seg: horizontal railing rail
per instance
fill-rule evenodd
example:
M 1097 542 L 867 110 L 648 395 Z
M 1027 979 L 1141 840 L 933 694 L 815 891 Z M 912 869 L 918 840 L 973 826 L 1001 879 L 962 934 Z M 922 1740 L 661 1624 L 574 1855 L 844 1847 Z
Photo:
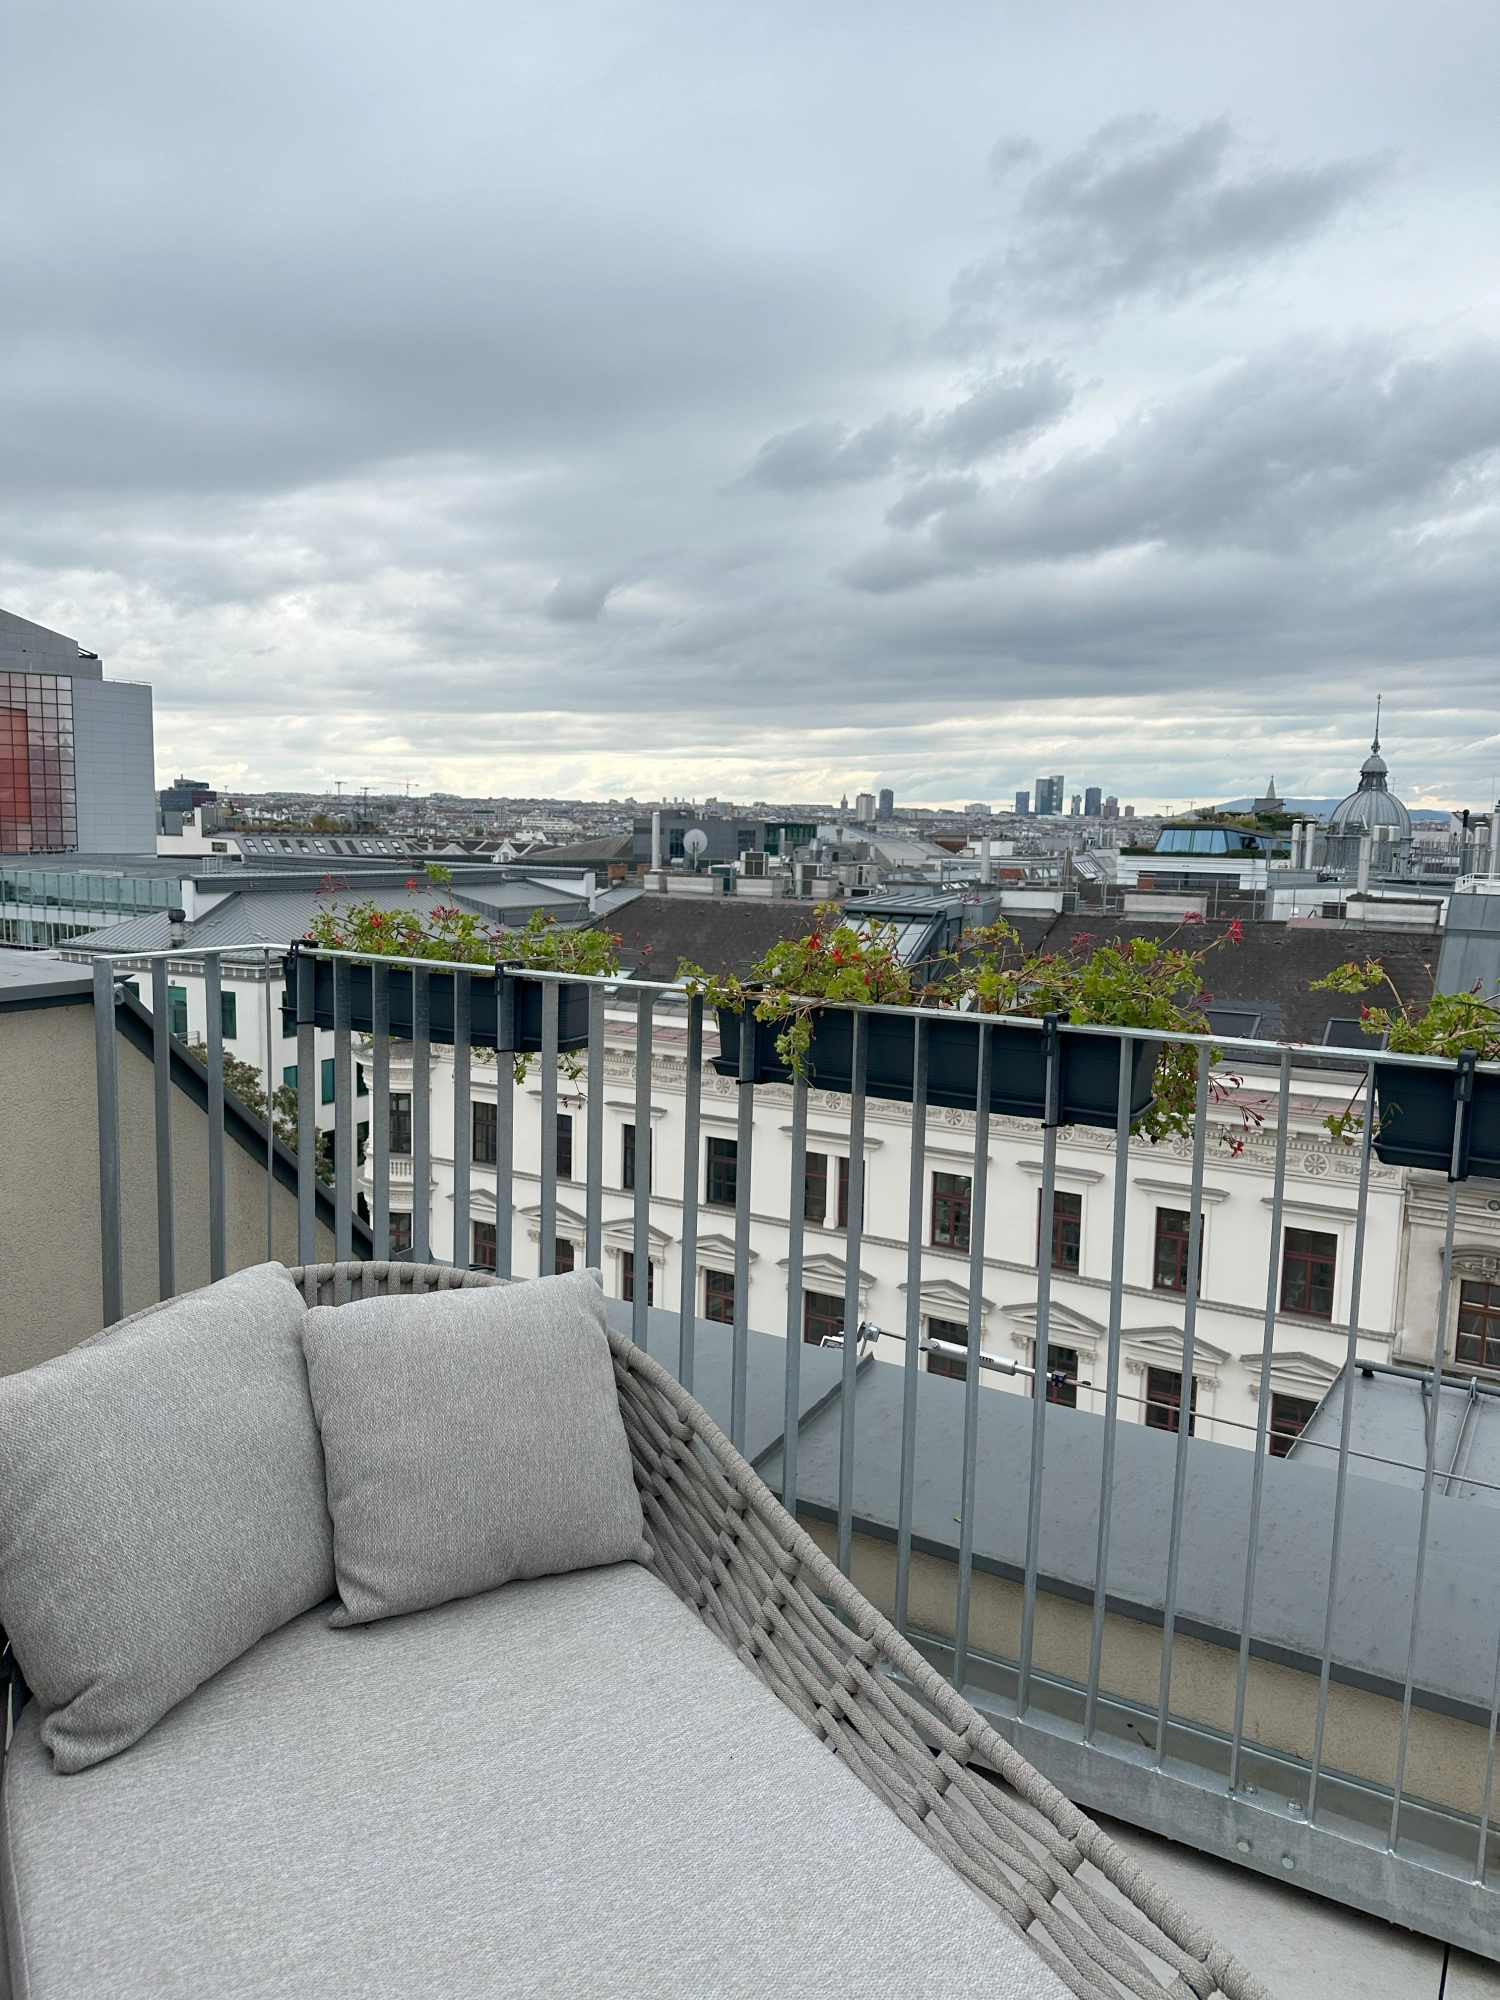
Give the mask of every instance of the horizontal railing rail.
M 1332 1474 L 1318 1485 L 1306 1525 L 1309 1572 L 1318 1588 L 1305 1744 L 1287 1754 L 1302 1774 L 1297 1827 L 1342 1852 L 1369 1848 L 1341 1805 L 1348 1776 L 1329 1760 L 1334 1695 L 1354 1671 L 1341 1649 L 1339 1622 L 1358 1526 L 1350 1480 L 1377 1465 L 1406 1464 L 1353 1437 L 1354 1384 L 1374 1364 L 1360 1314 L 1370 1240 L 1372 1175 L 1395 1091 L 1425 1079 L 1439 1106 L 1452 1103 L 1433 1365 L 1410 1379 L 1443 1379 L 1459 1197 L 1478 1103 L 1488 1106 L 1500 1063 L 923 1007 L 819 1005 L 819 1013 L 847 1015 L 846 1069 L 833 1084 L 782 1070 L 769 1084 L 753 1013 L 722 1020 L 716 1075 L 733 1085 L 733 1111 L 706 1091 L 703 996 L 681 981 L 384 955 L 300 943 L 285 956 L 287 1026 L 294 1026 L 300 1110 L 297 1122 L 298 1259 L 316 1262 L 317 1133 L 311 1081 L 318 1075 L 319 1036 L 332 1036 L 334 1261 L 346 1263 L 368 1239 L 375 1258 L 430 1262 L 446 1238 L 451 1258 L 469 1263 L 475 1214 L 471 1135 L 478 1059 L 493 1132 L 481 1165 L 485 1201 L 494 1203 L 494 1269 L 503 1278 L 516 1270 L 518 1201 L 524 1186 L 535 1215 L 536 1271 L 557 1268 L 560 1184 L 581 1194 L 584 1261 L 602 1267 L 607 1233 L 613 1247 L 629 1246 L 632 1332 L 693 1388 L 705 1341 L 724 1342 L 727 1356 L 725 1429 L 745 1449 L 752 1393 L 751 1262 L 785 1274 L 779 1454 L 774 1479 L 793 1511 L 811 1505 L 800 1458 L 812 1449 L 803 1368 L 809 1147 L 826 1152 L 828 1139 L 809 1130 L 812 1095 L 820 1122 L 837 1117 L 847 1155 L 839 1236 L 843 1326 L 872 1337 L 828 1337 L 836 1428 L 827 1513 L 837 1563 L 847 1574 L 868 1544 L 864 1514 L 856 1504 L 872 1447 L 861 1427 L 871 1369 L 897 1354 L 901 1387 L 881 1449 L 892 1497 L 890 1603 L 899 1630 L 912 1629 L 917 1570 L 930 1556 L 931 1538 L 917 1532 L 918 1492 L 933 1476 L 920 1462 L 935 1358 L 963 1374 L 942 1385 L 963 1408 L 951 1431 L 952 1635 L 945 1639 L 945 1671 L 972 1695 L 993 1651 L 976 1640 L 976 1583 L 997 1571 L 978 1540 L 988 1399 L 1006 1394 L 985 1377 L 1033 1384 L 1024 1445 L 1023 1526 L 1005 1694 L 993 1696 L 1017 1740 L 1061 1727 L 1051 1691 L 1062 1684 L 1038 1653 L 1044 1610 L 1059 1589 L 1045 1546 L 1058 1496 L 1044 1492 L 1055 1392 L 1085 1388 L 1098 1406 L 1090 1430 L 1087 1584 L 1068 1585 L 1083 1602 L 1076 1712 L 1065 1725 L 1081 1783 L 1107 1768 L 1157 1802 L 1179 1784 L 1215 1800 L 1226 1852 L 1236 1812 L 1256 1797 L 1266 1742 L 1263 1698 L 1251 1703 L 1252 1663 L 1274 1656 L 1264 1614 L 1268 1482 L 1285 1476 L 1272 1451 L 1270 1382 L 1284 1317 L 1281 1260 L 1287 1214 L 1297 1205 L 1289 1183 L 1289 1132 L 1335 1086 L 1347 1093 L 1346 1151 L 1355 1204 L 1339 1322 L 1338 1440 L 1309 1441 L 1306 1458 Z M 1269 1260 L 1263 1289 L 1234 1303 L 1259 1321 L 1258 1408 L 1253 1423 L 1215 1412 L 1211 1426 L 1244 1434 L 1251 1448 L 1232 1559 L 1239 1581 L 1231 1694 L 1219 1759 L 1210 1772 L 1179 1751 L 1202 1720 L 1183 1714 L 1179 1638 L 1201 1622 L 1185 1595 L 1202 1564 L 1192 1542 L 1196 1454 L 1222 1448 L 1196 1434 L 1195 1386 L 1206 1301 L 1200 1289 L 1215 1088 L 1250 1093 L 1269 1139 Z M 1497 1717 L 1500 1717 L 1500 1628 L 1482 1640 L 1496 1664 L 1483 1695 L 1463 1703 L 1423 1684 L 1435 1629 L 1462 1611 L 1429 1581 L 1435 1506 L 1488 1505 L 1449 1499 L 1453 1470 L 1438 1464 L 1438 1397 L 1428 1394 L 1421 1499 L 1410 1562 L 1396 1581 L 1405 1606 L 1401 1670 L 1389 1681 L 1400 1704 L 1384 1840 L 1384 1860 L 1460 1883 L 1471 1915 L 1396 1905 L 1399 1871 L 1380 1870 L 1366 1907 L 1473 1943 L 1477 1911 L 1500 1916 L 1500 1878 L 1490 1851 Z M 1192 1050 L 1197 1085 L 1186 1149 L 1177 1410 L 1161 1425 L 1125 1381 L 1126 1217 L 1144 1043 Z M 1110 1258 L 1092 1369 L 1054 1362 L 1060 1278 L 1039 1248 L 1054 1241 L 1069 1050 L 1103 1042 L 1107 1088 L 1091 1120 L 1109 1134 Z M 1040 1055 L 1034 1125 L 1042 1143 L 1037 1181 L 1037 1265 L 1027 1310 L 1031 1357 L 1019 1362 L 984 1347 L 988 1213 L 1011 1225 L 990 1197 L 998 1076 L 1021 1037 Z M 1131 1714 L 1145 1710 L 1151 1749 L 1118 1736 L 1124 1696 L 1107 1675 L 1123 1494 L 1141 1477 L 1134 1443 L 1127 1467 L 1121 1435 L 1150 1432 L 1163 1531 L 1153 1640 L 1154 1701 L 1132 1693 Z M 245 953 L 152 952 L 159 1292 L 175 1289 L 167 976 L 182 958 L 202 964 L 207 1009 L 211 1272 L 224 1273 L 223 1039 L 219 1031 L 223 962 Z M 868 1109 L 877 1096 L 909 1105 L 903 1326 L 868 1328 L 862 1295 Z M 1432 1804 L 1409 1793 L 1413 1715 L 1459 1714 L 1476 1727 L 1485 1767 L 1476 1811 L 1457 1811 L 1471 1839 L 1469 1868 L 1455 1870 L 1413 1834 L 1428 1826 Z M 122 1273 L 118 1090 L 111 1028 L 115 968 L 107 955 L 94 959 L 106 1319 L 120 1316 Z M 929 1333 L 923 1294 L 929 1173 L 958 1150 L 967 1182 L 968 1226 L 944 1268 L 963 1295 L 964 1338 Z M 775 1205 L 785 1256 L 769 1260 L 753 1246 L 757 1092 L 775 1087 L 789 1150 L 784 1202 Z M 965 1120 L 935 1152 L 933 1051 L 958 1026 L 973 1039 Z M 432 1113 L 440 1060 L 451 1096 L 451 1221 L 434 1228 Z M 652 1172 L 658 1056 L 670 1049 L 674 1133 L 681 1127 L 681 1185 L 666 1186 L 669 1161 Z M 680 1263 L 675 1352 L 662 1357 L 651 1297 L 657 1268 L 665 1275 L 662 1216 Z M 730 1317 L 709 1327 L 698 1310 L 705 1208 L 712 1208 L 728 1235 L 713 1237 Z M 634 1120 L 635 1167 L 628 1184 L 605 1186 L 605 1091 Z M 703 1176 L 705 1137 L 734 1134 L 734 1176 L 728 1200 L 710 1203 Z M 907 1041 L 898 1089 L 886 1077 L 871 1092 L 871 1035 L 905 1024 Z M 264 953 L 267 1147 L 274 1150 L 272 966 L 282 953 Z M 562 1099 L 583 1110 L 582 1146 L 559 1174 L 558 1115 Z M 355 1146 L 356 1062 L 369 1073 L 367 1159 Z M 534 1138 L 529 1112 L 521 1158 L 517 1069 L 524 1064 L 538 1097 Z M 404 1102 L 400 1154 L 392 1152 L 393 1060 Z M 410 1171 L 409 1233 L 393 1234 L 393 1179 L 405 1201 Z M 1310 1866 L 1310 1880 L 1338 1880 L 1338 1868 Z M 1486 1497 L 1494 1483 L 1463 1475 L 1463 1484 Z

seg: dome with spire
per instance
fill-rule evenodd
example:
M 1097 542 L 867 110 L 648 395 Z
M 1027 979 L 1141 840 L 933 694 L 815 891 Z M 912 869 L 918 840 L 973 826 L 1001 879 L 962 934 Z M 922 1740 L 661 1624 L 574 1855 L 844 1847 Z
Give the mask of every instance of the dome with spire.
M 1406 807 L 1388 788 L 1388 767 L 1380 753 L 1379 720 L 1380 705 L 1378 700 L 1375 732 L 1370 754 L 1362 764 L 1358 789 L 1340 802 L 1331 813 L 1328 823 L 1328 837 L 1357 839 L 1370 832 L 1387 839 L 1405 841 L 1411 837 L 1411 821 Z

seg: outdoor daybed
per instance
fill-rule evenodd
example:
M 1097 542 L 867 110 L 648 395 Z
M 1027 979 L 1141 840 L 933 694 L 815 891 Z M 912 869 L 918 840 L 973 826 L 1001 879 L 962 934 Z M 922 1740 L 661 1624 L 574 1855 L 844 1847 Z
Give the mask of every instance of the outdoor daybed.
M 0 1606 L 14 1658 L 0 1858 L 8 1979 L 18 2000 L 299 1995 L 983 1996 L 1263 1995 L 1259 1982 L 1154 1890 L 1127 1857 L 998 1737 L 835 1570 L 678 1383 L 606 1323 L 594 1273 L 509 1285 L 447 1268 L 395 1263 L 250 1270 L 124 1322 L 57 1360 L 0 1382 Z

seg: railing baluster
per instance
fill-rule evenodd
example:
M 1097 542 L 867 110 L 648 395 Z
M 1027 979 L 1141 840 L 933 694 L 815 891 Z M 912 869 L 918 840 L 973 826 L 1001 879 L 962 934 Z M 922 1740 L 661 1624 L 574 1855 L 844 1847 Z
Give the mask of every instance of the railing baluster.
M 559 1023 L 559 989 L 555 981 L 545 980 L 541 984 L 542 1047 L 540 1057 L 539 1144 L 540 1192 L 538 1261 L 540 1276 L 557 1272 L 557 1091 Z
M 1428 1417 L 1425 1464 L 1401 1723 L 1387 1847 L 1393 1855 L 1397 1847 L 1408 1745 L 1434 1478 L 1446 1331 L 1451 1282 L 1456 1215 L 1459 1184 L 1456 1178 L 1450 1180 L 1431 1381 L 1431 1405 Z M 1455 1156 L 1458 1150 L 1456 1119 Z
M 808 1089 L 805 1075 L 794 1076 L 792 1087 L 792 1140 L 788 1205 L 788 1245 L 782 1499 L 787 1511 L 795 1516 L 800 1432 L 800 1382 L 803 1340 L 802 1309 L 805 1226 Z
M 334 961 L 334 1076 L 335 1260 L 342 1262 L 352 1258 L 353 1164 L 353 1101 L 350 966 L 346 961 Z
M 588 1268 L 602 1270 L 602 1198 L 604 1110 L 604 989 L 598 985 L 589 988 L 589 1019 L 586 1067 L 586 1101 L 585 1263 Z
M 990 1094 L 996 1029 L 982 1023 L 977 1028 L 975 1136 L 974 1162 L 971 1186 L 966 1369 L 961 1473 L 960 1528 L 953 1681 L 960 1690 L 966 1681 L 977 1481 L 978 1425 L 984 1304 L 983 1292 L 987 1230 L 987 1195 Z
M 453 1169 L 452 1264 L 466 1270 L 472 1261 L 470 1239 L 472 1135 L 471 1056 L 470 1028 L 471 1024 L 472 975 L 466 972 L 454 972 Z
M 1351 1283 L 1351 1299 L 1346 1346 L 1334 1512 L 1319 1689 L 1306 1815 L 1310 1823 L 1315 1817 L 1324 1746 L 1348 1472 L 1370 1172 L 1375 1115 L 1374 1059 L 1366 1063 L 1359 1186 Z
M 733 1318 L 731 1364 L 731 1441 L 736 1449 L 743 1450 L 745 1442 L 748 1351 L 748 1311 L 754 1096 L 754 1078 L 757 1048 L 756 1025 L 752 1009 L 747 1008 L 740 1018 L 740 1069 L 737 1093 L 737 1116 Z
M 297 1048 L 298 1262 L 304 1265 L 316 1262 L 317 1099 L 315 1005 L 317 963 L 309 953 L 299 952 L 296 956 L 296 995 Z
M 1155 1757 L 1159 1770 L 1165 1762 L 1188 1457 L 1194 1426 L 1194 1373 L 1197 1310 L 1199 1301 L 1202 1230 L 1203 1181 L 1206 1147 L 1211 1048 L 1199 1045 L 1194 1135 L 1182 1352 L 1179 1385 L 1178 1417 L 1167 1574 L 1164 1596 Z
M 172 1141 L 168 961 L 160 956 L 152 961 L 153 1050 L 158 1260 L 158 1297 L 164 1300 L 175 1294 L 174 1197 Z
M 1247 1554 L 1228 1788 L 1231 1793 L 1238 1789 L 1250 1651 L 1260 1523 L 1272 1394 L 1271 1381 L 1278 1302 L 1286 1169 L 1290 1116 L 1291 1056 L 1287 1054 L 1281 1057 L 1278 1096 L 1277 1132 L 1257 1420 L 1247 1536 Z
M 862 1008 L 851 1013 L 852 1047 L 847 1217 L 845 1231 L 846 1270 L 844 1299 L 839 1454 L 837 1552 L 838 1567 L 847 1576 L 851 1570 L 853 1505 L 856 1440 L 856 1404 L 859 1334 L 861 1319 L 861 1268 L 865 1170 L 864 1148 L 868 1038 L 868 1017 Z
M 1120 1037 L 1114 1170 L 1110 1289 L 1107 1335 L 1106 1388 L 1089 1664 L 1085 1707 L 1084 1742 L 1091 1743 L 1096 1728 L 1107 1598 L 1107 1584 L 1118 1418 L 1125 1237 L 1128 1196 L 1131 1090 L 1136 1044 L 1126 1036 Z
M 273 980 L 273 954 L 269 945 L 264 951 L 264 1018 L 266 1058 L 265 1063 L 265 1117 L 267 1156 L 266 1206 L 266 1253 L 268 1261 L 275 1261 L 275 1127 L 274 1123 L 275 1055 Z
M 678 1380 L 689 1390 L 693 1388 L 697 1310 L 697 1244 L 699 1209 L 699 1153 L 704 1007 L 701 994 L 688 1000 L 683 1151 L 681 1270 L 680 1276 Z
M 123 1279 L 123 1242 L 114 969 L 112 959 L 97 956 L 93 962 L 93 984 L 100 1205 L 102 1326 L 110 1326 L 124 1316 Z
M 1490 1825 L 1492 1814 L 1497 1738 L 1497 1726 L 1500 1722 L 1500 1642 L 1497 1642 L 1496 1654 L 1488 1721 L 1485 1779 L 1476 1852 L 1474 1881 L 1482 1887 L 1486 1879 Z
M 208 1166 L 210 1269 L 211 1279 L 217 1281 L 226 1275 L 225 1159 L 224 1154 L 224 1094 L 221 959 L 217 950 L 204 953 L 205 994 L 208 1060 Z
M 1042 1513 L 1042 1487 L 1045 1459 L 1046 1395 L 1050 1345 L 1050 1299 L 1056 1175 L 1057 1126 L 1061 1091 L 1061 1053 L 1056 1014 L 1044 1016 L 1045 1058 L 1043 1157 L 1037 1233 L 1037 1295 L 1032 1389 L 1033 1403 L 1029 1473 L 1026 1551 L 1017 1688 L 1017 1716 L 1023 1716 L 1029 1704 L 1034 1648 L 1035 1607 L 1038 1583 Z
M 372 967 L 372 1051 L 371 1150 L 373 1255 L 378 1262 L 390 1259 L 390 1013 L 389 968 L 377 964 Z
M 513 1025 L 516 988 L 512 976 L 497 971 L 497 1022 L 496 1099 L 496 1276 L 510 1278 L 514 1271 L 514 1160 L 515 1054 L 513 1045 L 508 1051 L 503 1044 L 514 1043 Z
M 632 1249 L 632 1337 L 639 1346 L 647 1346 L 652 1285 L 652 1271 L 650 1255 L 650 1199 L 654 1164 L 651 1110 L 652 1104 L 655 993 L 653 987 L 643 987 L 637 1001 L 634 1107 L 635 1134 Z
M 907 1275 L 901 1451 L 894 1622 L 904 1635 L 909 1623 L 909 1598 L 917 1424 L 917 1403 L 922 1315 L 921 1292 L 925 1211 L 925 1155 L 928 1082 L 928 1025 L 919 1015 L 913 1025 L 913 1080 L 909 1174 Z
M 412 1200 L 411 1253 L 414 1263 L 430 1262 L 431 1160 L 430 1114 L 431 1066 L 431 997 L 428 971 L 417 967 L 412 972 Z

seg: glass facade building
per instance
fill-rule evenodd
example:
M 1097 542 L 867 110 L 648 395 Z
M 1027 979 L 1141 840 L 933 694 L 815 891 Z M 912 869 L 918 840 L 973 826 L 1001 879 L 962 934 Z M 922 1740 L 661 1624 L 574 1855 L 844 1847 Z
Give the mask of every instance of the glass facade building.
M 66 852 L 77 848 L 77 809 L 72 678 L 65 675 L 0 671 L 0 853 Z

